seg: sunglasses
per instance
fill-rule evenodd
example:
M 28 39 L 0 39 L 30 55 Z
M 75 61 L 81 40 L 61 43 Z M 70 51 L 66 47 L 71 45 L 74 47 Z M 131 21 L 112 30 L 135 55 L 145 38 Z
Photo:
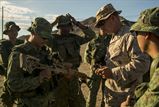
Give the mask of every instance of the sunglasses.
M 100 27 L 104 25 L 106 21 L 104 20 L 100 21 L 99 21 L 97 25 L 97 27 Z

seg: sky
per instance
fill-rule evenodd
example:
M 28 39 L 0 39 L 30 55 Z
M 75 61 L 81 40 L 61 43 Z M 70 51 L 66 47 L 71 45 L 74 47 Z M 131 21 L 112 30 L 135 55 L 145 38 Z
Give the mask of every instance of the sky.
M 141 11 L 145 9 L 155 7 L 159 7 L 159 0 L 0 0 L 0 40 L 2 37 L 2 5 L 3 7 L 4 19 L 4 23 L 8 21 L 15 21 L 21 28 L 19 35 L 20 36 L 29 34 L 29 32 L 27 32 L 27 28 L 31 25 L 31 21 L 35 18 L 38 17 L 42 17 L 46 18 L 49 22 L 53 22 L 58 15 L 64 15 L 68 13 L 69 13 L 73 16 L 79 21 L 83 20 L 92 16 L 95 16 L 97 11 L 103 6 L 109 3 L 113 5 L 116 10 L 122 10 L 122 11 L 121 15 L 125 17 L 127 19 L 132 21 L 136 21 Z M 5 34 L 3 38 L 6 38 Z

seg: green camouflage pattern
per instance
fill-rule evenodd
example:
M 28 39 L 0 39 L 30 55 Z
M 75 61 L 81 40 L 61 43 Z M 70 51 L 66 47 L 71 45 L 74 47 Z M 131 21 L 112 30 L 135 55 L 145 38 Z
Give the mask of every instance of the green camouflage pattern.
M 72 33 L 68 34 L 70 35 L 64 36 L 57 34 L 53 34 L 53 40 L 49 41 L 51 42 L 49 43 L 52 48 L 52 49 L 54 52 L 58 52 L 61 57 L 65 63 L 66 62 L 71 63 L 73 66 L 73 68 L 78 68 L 81 62 L 80 50 L 80 46 L 84 44 L 93 39 L 96 35 L 89 27 L 88 29 L 84 29 L 83 31 L 85 35 L 84 36 L 80 36 Z
M 7 81 L 6 81 L 8 88 L 12 94 L 16 95 L 18 99 L 17 102 L 17 106 L 20 107 L 53 107 L 54 99 L 53 94 L 54 85 L 54 81 L 52 80 L 47 80 L 42 83 L 40 83 L 39 78 L 39 74 L 41 70 L 37 69 L 31 73 L 20 67 L 21 63 L 20 54 L 23 54 L 21 53 L 28 55 L 38 58 L 42 64 L 51 65 L 50 60 L 48 55 L 48 51 L 46 51 L 42 48 L 43 49 L 40 49 L 34 46 L 29 42 L 27 42 L 25 43 L 20 45 L 13 48 L 13 51 L 10 56 L 8 64 L 8 68 Z
M 50 39 L 51 37 L 52 27 L 50 23 L 45 19 L 41 17 L 38 17 L 34 19 L 31 24 L 31 27 L 28 28 L 28 31 L 32 32 L 33 34 L 33 32 L 37 34 L 39 36 L 43 38 Z
M 156 35 L 157 36 L 159 36 L 159 19 L 158 21 L 159 17 L 159 7 L 154 7 L 156 8 L 146 9 L 145 11 L 141 12 L 140 16 L 135 24 L 131 27 L 131 31 L 135 31 L 146 32 L 150 32 Z
M 101 66 L 105 65 L 105 61 L 104 60 L 106 52 L 106 49 L 108 45 L 111 38 L 110 34 L 108 37 L 108 35 L 106 36 L 98 36 L 92 40 L 88 43 L 86 48 L 84 58 L 84 62 L 86 62 L 90 64 L 92 69 L 91 68 L 91 72 L 90 77 L 94 79 L 93 80 L 89 80 L 88 83 L 88 84 L 90 91 L 88 95 L 87 103 L 86 107 L 96 107 L 96 101 L 98 90 L 99 90 L 101 81 L 102 81 L 102 92 L 104 92 L 105 80 L 104 80 L 99 76 L 95 74 L 95 70 Z M 101 102 L 101 105 L 105 105 L 104 104 L 104 93 L 102 93 L 102 98 L 103 98 Z M 104 106 L 100 106 L 102 107 Z
M 149 81 L 148 86 L 144 93 L 137 101 L 134 106 L 135 107 L 159 107 L 159 96 L 158 92 L 159 94 L 159 88 L 158 90 L 159 86 L 159 77 L 158 79 L 159 75 L 159 57 L 158 57 L 154 59 L 151 65 L 150 72 L 150 83 Z
M 15 46 L 11 43 L 11 41 L 5 39 L 1 39 L 3 40 L 0 40 L 0 64 L 1 68 L 3 68 L 1 72 L 0 70 L 1 73 L 0 74 L 5 75 L 7 75 L 5 73 L 7 72 L 5 71 L 7 67 L 8 63 L 8 59 L 13 47 Z M 23 43 L 25 41 L 17 39 L 15 45 L 18 45 Z
M 104 60 L 106 52 L 106 45 L 107 47 L 111 38 L 110 34 L 109 36 L 99 36 L 89 42 L 86 48 L 84 58 L 84 62 L 86 62 L 90 64 L 91 65 L 100 64 L 98 65 L 103 65 L 105 64 Z
M 0 69 L 1 67 L 0 71 L 0 75 L 6 76 L 5 77 L 6 79 L 7 73 L 7 69 L 9 56 L 12 50 L 12 49 L 14 46 L 11 42 L 11 41 L 3 39 L 4 40 L 0 40 Z M 1 100 L 3 102 L 3 106 L 12 107 L 15 99 L 15 97 L 10 95 L 8 91 L 6 89 L 5 84 L 5 80 L 4 80 L 3 84 L 4 82 L 3 90 L 4 91 L 0 92 Z M 18 45 L 23 43 L 25 41 L 17 39 L 16 40 L 15 45 Z
M 70 63 L 74 66 L 71 67 L 76 70 L 77 73 L 79 71 L 77 70 L 80 65 L 81 61 L 80 50 L 80 46 L 84 44 L 93 39 L 96 35 L 92 29 L 88 28 L 86 29 L 82 29 L 83 33 L 84 31 L 84 36 L 80 36 L 75 34 L 69 33 L 69 35 L 67 35 L 53 34 L 53 40 L 49 41 L 49 46 L 51 46 L 52 51 L 55 52 L 59 53 L 60 56 L 63 61 L 63 62 Z M 81 107 L 85 107 L 85 101 L 84 96 L 81 90 L 81 87 L 79 83 L 79 78 L 77 77 L 75 77 L 68 81 L 64 80 L 60 80 L 58 88 L 63 89 L 61 90 L 56 90 L 55 98 L 55 102 L 57 106 L 58 105 L 57 107 L 68 107 L 68 106 L 69 105 L 69 107 Z M 67 100 L 62 100 L 65 99 Z M 64 104 L 69 104 L 67 105 Z M 59 93 L 61 94 L 58 94 Z M 68 93 L 70 94 L 67 94 Z

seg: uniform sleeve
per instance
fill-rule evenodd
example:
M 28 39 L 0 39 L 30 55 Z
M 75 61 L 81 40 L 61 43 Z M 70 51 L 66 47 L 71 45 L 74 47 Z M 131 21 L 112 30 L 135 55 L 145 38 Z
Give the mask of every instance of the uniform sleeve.
M 84 36 L 78 36 L 77 41 L 78 41 L 80 45 L 84 44 L 88 42 L 97 36 L 96 35 L 95 33 L 91 28 L 87 27 L 86 29 L 82 29 L 82 30 L 84 34 Z
M 8 73 L 7 76 L 7 84 L 10 89 L 14 92 L 20 92 L 31 91 L 35 89 L 39 86 L 40 86 L 39 77 L 37 76 L 38 77 L 29 76 L 25 77 L 24 74 L 24 72 L 27 72 L 25 71 L 23 71 L 20 67 L 19 54 L 21 53 L 17 52 L 12 52 L 10 56 L 9 61 L 7 72 Z
M 145 93 L 142 95 L 136 103 L 134 107 L 159 107 L 159 68 L 158 68 L 153 75 L 149 83 L 149 86 Z
M 129 38 L 125 40 L 125 45 L 127 52 L 128 50 L 129 62 L 127 64 L 113 68 L 112 70 L 114 78 L 118 83 L 119 84 L 123 86 L 125 86 L 129 84 L 129 85 L 133 82 L 137 80 L 138 82 L 138 80 L 142 81 L 142 77 L 144 73 L 148 71 L 150 63 L 150 59 L 149 59 L 148 55 L 142 53 L 140 49 L 139 48 L 136 38 L 133 36 L 131 35 L 127 37 Z M 124 57 L 121 59 L 119 60 L 125 60 Z

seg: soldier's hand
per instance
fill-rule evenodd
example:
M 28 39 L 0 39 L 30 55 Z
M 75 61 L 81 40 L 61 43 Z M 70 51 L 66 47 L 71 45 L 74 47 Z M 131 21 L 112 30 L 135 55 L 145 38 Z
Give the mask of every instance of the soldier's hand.
M 46 80 L 50 80 L 52 76 L 51 71 L 47 70 L 43 70 L 41 71 L 39 77 L 40 75 L 40 83 L 41 83 Z
M 68 80 L 71 80 L 75 73 L 73 73 L 75 72 L 71 70 L 73 69 L 67 69 L 67 73 L 63 76 Z
M 96 74 L 100 76 L 104 79 L 111 78 L 113 77 L 112 71 L 107 67 L 105 66 L 103 66 L 99 68 L 95 71 Z
M 66 16 L 69 17 L 73 24 L 77 25 L 78 21 L 76 21 L 76 19 L 68 13 L 67 12 Z
M 130 104 L 130 94 L 125 101 L 121 103 L 120 107 L 130 107 L 129 102 Z
M 55 18 L 57 19 L 53 20 L 55 21 L 51 23 L 51 25 L 52 27 L 56 25 L 59 21 L 59 16 Z

